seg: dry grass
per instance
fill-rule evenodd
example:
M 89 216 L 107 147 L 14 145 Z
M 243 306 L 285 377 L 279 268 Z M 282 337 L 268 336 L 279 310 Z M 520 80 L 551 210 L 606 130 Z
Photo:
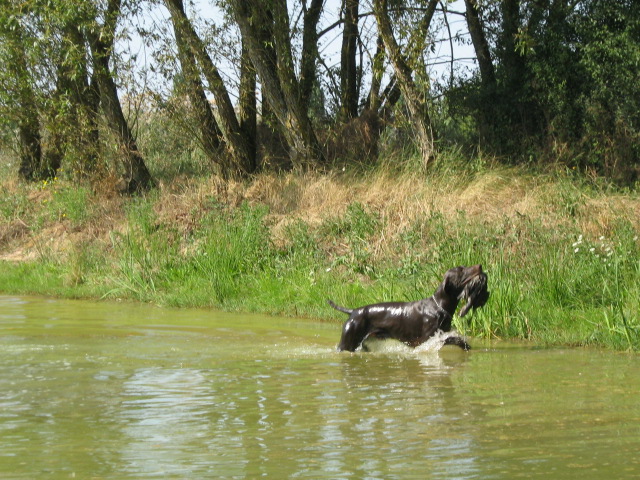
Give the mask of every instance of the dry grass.
M 567 185 L 552 177 L 526 174 L 516 169 L 496 169 L 466 179 L 426 177 L 415 174 L 408 174 L 392 176 L 384 172 L 357 179 L 348 174 L 325 174 L 313 173 L 277 175 L 267 174 L 257 177 L 244 191 L 240 199 L 255 204 L 268 205 L 275 232 L 298 218 L 312 225 L 318 225 L 329 218 L 342 216 L 348 206 L 356 201 L 380 216 L 383 227 L 379 237 L 393 238 L 422 218 L 438 213 L 448 217 L 463 213 L 468 217 L 484 222 L 496 222 L 515 217 L 537 218 L 546 226 L 551 227 L 576 222 L 585 233 L 595 236 L 605 235 L 611 230 L 613 223 L 622 219 L 630 221 L 637 228 L 640 224 L 640 200 L 636 194 L 624 194 L 586 193 L 581 190 L 572 191 L 574 205 L 567 205 Z
M 265 173 L 257 176 L 247 183 L 237 182 L 224 183 L 218 178 L 197 179 L 185 177 L 164 185 L 154 195 L 154 210 L 158 223 L 172 226 L 185 236 L 197 228 L 202 216 L 216 204 L 236 207 L 243 202 L 265 205 L 270 209 L 268 219 L 276 244 L 287 241 L 287 226 L 300 219 L 312 227 L 318 226 L 329 219 L 343 216 L 348 206 L 357 202 L 380 218 L 380 228 L 370 247 L 380 253 L 387 252 L 399 235 L 421 220 L 434 214 L 442 214 L 446 219 L 461 214 L 482 222 L 495 223 L 514 218 L 534 218 L 549 227 L 571 224 L 593 237 L 606 236 L 622 218 L 638 228 L 640 224 L 640 200 L 637 194 L 603 193 L 577 187 L 568 180 L 552 176 L 530 174 L 515 168 L 491 168 L 479 173 L 466 175 L 410 173 L 393 174 L 385 170 L 361 175 L 339 171 L 327 173 L 312 172 L 279 174 Z M 126 200 L 116 196 L 96 195 L 89 197 L 88 219 L 80 225 L 71 225 L 69 221 L 44 219 L 42 212 L 53 197 L 50 189 L 20 184 L 14 180 L 5 180 L 3 186 L 7 206 L 21 196 L 25 200 L 13 215 L 4 207 L 4 218 L 0 226 L 0 259 L 19 260 L 33 258 L 36 250 L 45 244 L 49 250 L 63 252 L 72 249 L 74 244 L 91 241 L 109 244 L 109 232 L 125 230 L 127 221 L 125 210 Z M 75 188 L 70 184 L 60 182 L 56 188 Z

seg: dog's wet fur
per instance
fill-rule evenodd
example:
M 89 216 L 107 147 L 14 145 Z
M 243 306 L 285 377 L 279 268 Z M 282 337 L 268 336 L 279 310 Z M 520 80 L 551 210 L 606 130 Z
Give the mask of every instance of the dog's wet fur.
M 415 347 L 423 343 L 439 330 L 446 332 L 451 331 L 451 321 L 460 300 L 466 299 L 466 303 L 459 312 L 461 318 L 470 311 L 483 306 L 488 300 L 490 293 L 487 289 L 487 275 L 483 272 L 481 264 L 467 267 L 461 266 L 450 269 L 445 274 L 442 282 L 431 297 L 412 302 L 391 302 L 372 304 L 353 309 L 342 307 L 329 300 L 329 304 L 334 308 L 350 315 L 343 327 L 340 341 L 337 347 L 338 351 L 355 351 L 361 344 L 366 351 L 365 341 L 370 338 L 386 339 L 390 338 L 398 340 L 410 346 Z M 456 345 L 467 351 L 472 347 L 460 336 L 450 336 L 445 340 L 445 344 Z

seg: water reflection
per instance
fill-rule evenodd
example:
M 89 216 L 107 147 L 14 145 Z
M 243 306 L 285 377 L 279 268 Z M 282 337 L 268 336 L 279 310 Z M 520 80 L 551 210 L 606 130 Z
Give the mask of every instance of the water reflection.
M 387 473 L 379 478 L 389 478 L 389 474 L 402 478 L 407 459 L 418 459 L 429 472 L 439 472 L 455 478 L 468 478 L 476 473 L 474 466 L 474 440 L 472 435 L 453 428 L 455 423 L 462 420 L 460 409 L 460 393 L 450 378 L 469 356 L 456 352 L 444 356 L 434 351 L 410 355 L 402 354 L 395 357 L 377 355 L 343 358 L 343 376 L 349 394 L 346 400 L 350 410 L 346 418 L 359 419 L 355 425 L 357 436 L 352 437 L 355 455 L 359 454 L 358 437 L 367 438 L 376 450 L 376 470 Z M 365 475 L 370 471 L 363 467 L 361 474 Z M 360 399 L 356 402 L 351 401 L 354 397 Z
M 136 370 L 131 377 L 124 382 L 122 395 L 125 399 L 118 409 L 124 434 L 129 440 L 125 442 L 121 450 L 122 459 L 126 466 L 126 471 L 132 473 L 160 475 L 181 475 L 188 474 L 192 452 L 190 447 L 209 435 L 209 425 L 205 418 L 214 399 L 209 390 L 209 383 L 205 375 L 194 369 L 172 369 L 151 368 Z
M 636 451 L 640 448 L 639 357 L 584 350 L 475 350 L 468 354 L 450 346 L 438 352 L 407 349 L 400 344 L 386 343 L 372 353 L 338 354 L 333 350 L 340 327 L 288 319 L 218 316 L 211 312 L 176 311 L 71 302 L 5 301 L 0 297 L 0 473 L 2 478 L 222 478 L 454 478 L 572 477 L 591 478 L 634 478 L 640 471 Z

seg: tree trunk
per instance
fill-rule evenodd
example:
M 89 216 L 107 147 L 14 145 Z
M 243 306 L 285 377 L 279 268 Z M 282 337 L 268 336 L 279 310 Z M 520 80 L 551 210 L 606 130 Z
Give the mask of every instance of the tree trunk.
M 250 156 L 253 160 L 252 171 L 257 170 L 257 125 L 256 74 L 250 59 L 248 51 L 243 43 L 241 55 L 240 77 L 239 100 L 239 115 L 240 127 L 245 137 L 249 142 L 250 152 Z
M 177 21 L 177 25 L 198 62 L 202 71 L 215 98 L 216 106 L 217 121 L 223 136 L 227 150 L 233 161 L 233 174 L 245 176 L 253 172 L 255 165 L 255 154 L 253 157 L 250 143 L 241 130 L 234 108 L 220 73 L 208 54 L 205 46 L 181 8 L 183 0 L 164 0 L 171 14 Z
M 201 145 L 206 156 L 213 163 L 219 164 L 222 170 L 229 170 L 229 164 L 218 155 L 221 142 L 221 133 L 205 94 L 202 84 L 194 55 L 179 26 L 180 18 L 175 14 L 171 14 L 171 20 L 173 25 L 179 59 L 188 97 L 196 119 L 201 138 Z M 182 0 L 174 0 L 176 6 L 184 16 L 184 8 Z
M 61 28 L 60 45 L 60 53 L 55 56 L 56 66 L 56 89 L 52 96 L 54 107 L 46 123 L 49 133 L 49 147 L 45 153 L 46 169 L 53 173 L 59 169 L 63 162 L 67 163 L 65 169 L 78 178 L 90 178 L 97 166 L 97 149 L 99 138 L 95 98 L 90 91 L 88 72 L 88 57 L 85 40 L 79 27 L 81 20 L 77 15 L 66 19 Z
M 23 180 L 30 181 L 38 180 L 41 176 L 40 168 L 42 156 L 40 128 L 37 109 L 28 96 L 20 99 L 21 110 L 18 122 L 19 146 L 20 165 L 18 171 L 19 175 Z
M 501 42 L 504 68 L 507 79 L 507 89 L 513 87 L 519 90 L 525 70 L 524 58 L 519 54 L 516 48 L 516 41 L 521 24 L 520 11 L 520 0 L 504 0 L 501 5 L 502 11 L 503 23 L 501 35 Z
M 365 108 L 374 112 L 377 112 L 381 104 L 381 94 L 380 90 L 382 81 L 382 77 L 384 73 L 384 43 L 381 36 L 378 35 L 376 43 L 376 52 L 373 57 L 372 74 L 372 78 L 369 93 L 367 97 Z
M 304 16 L 302 53 L 300 79 L 300 96 L 303 102 L 307 107 L 307 113 L 311 97 L 314 84 L 316 81 L 316 65 L 318 40 L 317 25 L 322 12 L 323 0 L 312 0 L 310 6 Z
M 495 90 L 496 79 L 494 67 L 491 59 L 489 45 L 487 40 L 480 20 L 477 0 L 465 0 L 466 12 L 466 19 L 472 41 L 478 61 L 482 83 L 485 89 Z
M 493 141 L 493 132 L 496 121 L 496 107 L 497 86 L 494 66 L 491 58 L 489 45 L 480 19 L 477 0 L 465 0 L 466 12 L 466 20 L 478 62 L 481 80 L 481 100 L 479 125 L 479 129 L 481 137 L 491 142 Z
M 94 62 L 96 62 L 96 81 L 100 96 L 100 104 L 110 129 L 114 132 L 120 144 L 120 152 L 123 159 L 124 172 L 117 186 L 119 192 L 125 194 L 141 193 L 148 190 L 154 186 L 152 177 L 146 166 L 142 155 L 139 150 L 135 139 L 124 116 L 117 92 L 117 88 L 108 68 L 108 59 L 101 60 L 96 58 L 96 53 L 99 57 L 100 46 L 94 54 Z
M 412 78 L 412 70 L 402 55 L 394 36 L 387 9 L 387 0 L 374 0 L 374 12 L 378 26 L 379 33 L 382 38 L 399 86 L 409 111 L 410 120 L 413 125 L 417 142 L 426 165 L 435 157 L 435 137 L 426 102 Z M 439 0 L 430 0 L 431 3 Z
M 520 11 L 521 0 L 504 0 L 501 5 L 503 20 L 500 42 L 502 58 L 502 68 L 504 79 L 501 91 L 505 98 L 502 115 L 498 118 L 504 123 L 498 127 L 509 135 L 509 140 L 517 136 L 523 136 L 530 137 L 540 133 L 543 122 L 539 108 L 540 102 L 535 98 L 535 94 L 532 90 L 531 79 L 532 75 L 527 57 L 518 47 L 518 37 L 524 27 L 524 16 Z
M 123 161 L 124 172 L 117 187 L 121 194 L 131 194 L 146 191 L 154 186 L 154 182 L 145 164 L 134 137 L 124 116 L 118 96 L 117 87 L 113 78 L 109 65 L 110 54 L 113 47 L 115 27 L 120 10 L 120 0 L 109 0 L 104 24 L 99 33 L 87 28 L 85 32 L 88 38 L 93 58 L 95 84 L 98 88 L 101 108 L 106 118 L 109 127 L 114 133 L 120 144 L 120 148 Z
M 265 8 L 264 2 L 254 2 L 250 0 L 231 0 L 235 18 L 247 47 L 254 67 L 261 80 L 263 93 L 282 127 L 289 148 L 292 165 L 304 165 L 310 163 L 324 163 L 324 158 L 308 115 L 306 106 L 300 95 L 300 86 L 295 76 L 291 47 L 286 0 L 274 0 L 270 3 L 272 10 Z M 265 47 L 263 37 L 267 32 L 271 34 L 270 42 L 275 44 L 277 65 L 273 63 L 273 57 Z
M 42 156 L 42 147 L 39 120 L 35 94 L 32 88 L 32 82 L 29 74 L 21 28 L 9 30 L 4 22 L 0 22 L 1 33 L 3 40 L 7 39 L 6 49 L 10 60 L 5 66 L 9 73 L 15 80 L 15 112 L 17 117 L 18 139 L 18 144 L 20 163 L 18 171 L 19 177 L 26 181 L 34 181 L 40 179 Z
M 344 8 L 344 14 L 343 33 L 341 53 L 341 72 L 340 76 L 341 84 L 341 100 L 340 117 L 343 122 L 358 116 L 357 68 L 356 57 L 356 52 L 358 33 L 358 20 L 359 0 L 344 0 L 343 4 Z

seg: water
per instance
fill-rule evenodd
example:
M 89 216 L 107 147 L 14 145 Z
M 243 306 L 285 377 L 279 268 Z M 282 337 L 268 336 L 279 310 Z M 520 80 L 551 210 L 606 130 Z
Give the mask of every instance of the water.
M 484 346 L 475 341 L 469 354 L 452 347 L 412 351 L 392 342 L 376 346 L 374 353 L 335 353 L 341 325 L 294 319 L 234 315 L 205 310 L 174 310 L 127 304 L 0 297 L 0 479 L 68 478 L 148 478 L 177 479 L 216 478 L 387 479 L 640 478 L 640 358 L 636 355 L 577 349 L 533 349 L 504 344 Z

